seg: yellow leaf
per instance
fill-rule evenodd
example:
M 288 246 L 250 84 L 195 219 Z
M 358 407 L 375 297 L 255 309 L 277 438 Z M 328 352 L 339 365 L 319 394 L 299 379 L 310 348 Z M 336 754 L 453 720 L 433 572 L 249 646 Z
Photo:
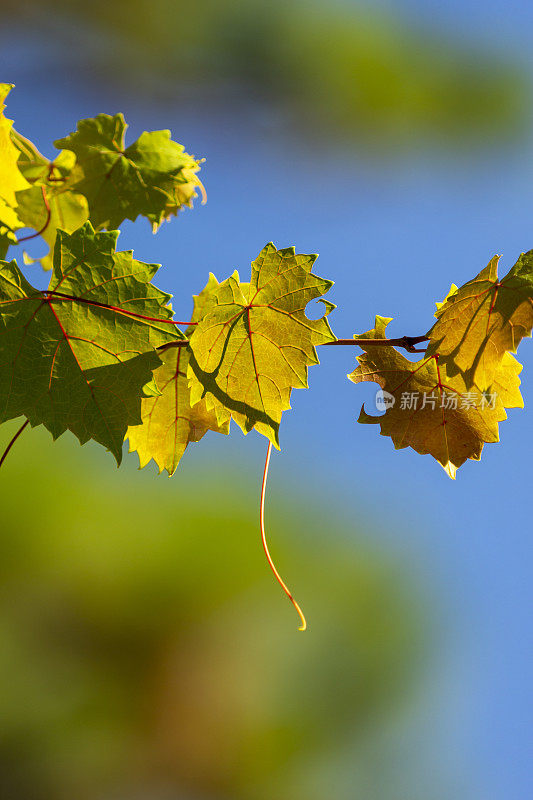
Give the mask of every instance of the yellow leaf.
M 0 88 L 0 195 L 11 207 L 16 208 L 17 203 L 15 193 L 29 187 L 30 185 L 20 171 L 17 163 L 19 152 L 11 140 L 11 129 L 14 122 L 6 118 L 3 113 L 5 106 L 4 101 L 13 86 L 3 83 Z
M 467 384 L 462 374 L 450 375 L 438 355 L 430 356 L 425 355 L 417 363 L 408 359 L 390 345 L 364 345 L 365 353 L 358 357 L 360 366 L 347 377 L 355 383 L 374 380 L 383 390 L 379 407 L 387 409 L 382 416 L 370 416 L 362 407 L 359 422 L 381 425 L 381 435 L 390 436 L 396 449 L 411 447 L 418 453 L 433 455 L 451 478 L 455 478 L 456 471 L 467 459 L 480 460 L 484 443 L 499 442 L 498 423 L 506 419 L 505 408 L 523 407 L 518 375 L 522 366 L 511 354 L 505 353 L 489 392 L 478 386 Z M 375 328 L 360 337 L 371 339 L 385 339 L 389 318 L 376 317 Z
M 311 271 L 317 255 L 296 254 L 294 247 L 278 249 L 270 242 L 252 264 L 250 283 L 241 283 L 237 271 L 213 291 L 214 303 L 195 329 L 191 339 L 192 353 L 188 369 L 192 404 L 205 397 L 209 409 L 215 410 L 219 424 L 233 418 L 245 434 L 254 429 L 266 436 L 279 450 L 279 427 L 283 410 L 290 409 L 290 397 L 292 388 L 307 388 L 308 367 L 319 363 L 315 346 L 336 340 L 326 319 L 334 305 L 320 298 L 332 287 L 332 282 L 317 276 Z M 321 319 L 311 320 L 305 314 L 307 305 L 316 298 L 325 305 L 325 311 Z
M 439 354 L 439 364 L 445 364 L 449 375 L 460 372 L 469 386 L 477 385 L 483 389 L 490 388 L 506 351 L 515 352 L 522 338 L 531 335 L 533 324 L 533 250 L 521 255 L 517 262 L 503 279 L 498 280 L 497 269 L 499 256 L 494 256 L 486 267 L 476 277 L 459 288 L 453 287 L 443 303 L 437 303 L 437 321 L 428 334 L 429 340 L 427 355 Z
M 130 427 L 127 433 L 130 445 L 130 452 L 137 451 L 141 469 L 153 459 L 162 473 L 165 468 L 170 476 L 174 473 L 189 443 L 198 441 L 210 430 L 225 434 L 229 434 L 229 419 L 219 424 L 214 410 L 208 408 L 204 398 L 191 407 L 187 373 L 190 355 L 189 345 L 159 350 L 159 356 L 163 364 L 152 373 L 159 393 L 152 397 L 142 399 L 141 408 L 142 424 Z M 213 304 L 213 292 L 219 285 L 215 277 L 211 274 L 208 283 L 202 292 L 194 298 L 193 322 L 199 321 Z M 192 335 L 192 325 L 187 331 L 187 335 Z

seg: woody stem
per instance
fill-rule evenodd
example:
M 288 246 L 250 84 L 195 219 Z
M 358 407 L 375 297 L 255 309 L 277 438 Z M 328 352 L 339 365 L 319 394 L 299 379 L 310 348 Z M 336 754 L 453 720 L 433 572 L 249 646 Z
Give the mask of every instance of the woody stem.
M 360 347 L 375 346 L 390 346 L 403 348 L 412 353 L 424 353 L 425 349 L 416 349 L 414 345 L 430 340 L 424 335 L 415 337 L 405 336 L 393 339 L 378 339 L 366 338 L 338 339 L 333 341 L 320 343 L 316 346 L 336 345 L 345 346 L 351 346 L 355 345 Z M 183 347 L 189 345 L 189 340 L 185 339 L 167 343 L 158 348 L 162 350 L 174 347 Z

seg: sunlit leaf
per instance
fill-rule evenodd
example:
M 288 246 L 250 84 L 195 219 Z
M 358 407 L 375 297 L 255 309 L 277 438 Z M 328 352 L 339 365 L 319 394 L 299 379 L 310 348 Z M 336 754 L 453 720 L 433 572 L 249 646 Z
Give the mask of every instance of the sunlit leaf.
M 28 283 L 14 262 L 2 264 L 0 271 L 0 422 L 25 414 L 33 425 L 44 424 L 55 438 L 69 428 L 83 443 L 92 438 L 108 448 L 120 463 L 124 436 L 128 425 L 140 423 L 140 400 L 143 386 L 152 380 L 152 371 L 161 363 L 155 348 L 184 336 L 172 325 L 164 323 L 172 317 L 168 296 L 150 283 L 158 267 L 133 260 L 131 251 L 115 252 L 117 232 L 95 234 L 88 222 L 84 227 L 71 235 L 59 231 L 50 291 L 57 294 L 43 295 Z M 155 317 L 156 321 L 136 317 L 131 314 Z
M 154 229 L 185 205 L 190 205 L 200 183 L 195 173 L 199 170 L 199 162 L 185 152 L 183 146 L 171 140 L 169 130 L 142 133 L 138 140 L 126 148 L 125 143 L 126 124 L 122 113 L 114 116 L 100 114 L 94 118 L 78 122 L 77 131 L 55 142 L 56 147 L 73 151 L 78 160 L 69 182 L 71 188 L 85 195 L 89 204 L 91 222 L 97 228 L 116 228 L 126 219 L 134 220 L 140 215 L 147 217 Z
M 310 272 L 317 256 L 296 254 L 294 248 L 278 249 L 270 242 L 252 264 L 251 283 L 241 284 L 237 271 L 212 292 L 215 303 L 196 328 L 191 338 L 192 355 L 188 369 L 193 404 L 205 398 L 208 409 L 215 409 L 220 424 L 232 417 L 245 433 L 254 428 L 279 447 L 278 434 L 282 411 L 290 408 L 291 388 L 307 388 L 307 367 L 318 362 L 315 346 L 335 339 L 326 317 L 334 306 L 325 300 L 326 311 L 322 319 L 312 320 L 304 314 L 308 303 L 324 295 L 333 283 Z
M 22 174 L 17 164 L 19 152 L 12 142 L 11 133 L 13 122 L 5 117 L 3 112 L 5 107 L 4 102 L 13 86 L 12 84 L 2 83 L 0 87 L 0 195 L 14 210 L 16 206 L 16 200 L 15 193 L 20 190 L 28 188 L 29 184 Z
M 437 321 L 428 334 L 430 340 L 427 350 L 428 355 L 439 354 L 439 364 L 445 364 L 449 374 L 462 373 L 468 385 L 477 385 L 484 389 L 490 388 L 506 351 L 515 352 L 523 337 L 531 335 L 533 324 L 533 250 L 522 254 L 515 265 L 503 279 L 498 280 L 497 271 L 499 256 L 494 256 L 478 276 L 458 289 L 454 286 L 442 305 L 438 304 L 436 313 Z
M 86 198 L 81 194 L 71 191 L 67 191 L 59 184 L 47 184 L 45 188 L 43 185 L 36 185 L 25 191 L 17 194 L 18 204 L 17 210 L 24 226 L 31 228 L 40 233 L 45 242 L 49 245 L 50 252 L 37 259 L 32 259 L 40 262 L 44 269 L 51 269 L 53 265 L 53 251 L 58 229 L 70 234 L 83 225 L 88 217 L 88 208 Z
M 21 227 L 22 223 L 14 208 L 9 205 L 4 199 L 0 197 L 0 223 L 13 231 L 17 229 L 17 227 Z M 17 237 L 13 237 L 15 242 Z
M 229 434 L 229 420 L 219 424 L 214 410 L 209 410 L 203 398 L 191 407 L 187 374 L 190 352 L 190 347 L 181 346 L 164 349 L 158 352 L 163 364 L 154 371 L 154 381 L 158 390 L 153 397 L 142 399 L 142 425 L 130 427 L 127 434 L 130 445 L 130 452 L 137 451 L 141 469 L 153 459 L 162 472 L 165 468 L 169 475 L 173 474 L 189 442 L 198 442 L 208 430 Z M 194 298 L 194 310 L 192 321 L 199 321 L 214 302 L 213 292 L 220 285 L 212 274 L 206 286 L 199 295 Z M 191 325 L 185 333 L 190 336 L 194 330 Z
M 358 357 L 359 365 L 348 377 L 355 383 L 370 381 L 377 382 L 384 392 L 385 412 L 382 416 L 370 416 L 362 407 L 358 422 L 380 425 L 382 435 L 391 437 L 396 449 L 411 447 L 418 453 L 432 455 L 441 465 L 452 479 L 457 470 L 467 459 L 480 460 L 484 443 L 499 442 L 498 423 L 506 419 L 505 408 L 522 407 L 523 403 L 519 389 L 520 383 L 518 375 L 523 366 L 509 353 L 504 356 L 494 378 L 492 390 L 489 394 L 480 386 L 467 384 L 461 374 L 449 375 L 439 357 L 424 355 L 418 363 L 408 359 L 392 346 L 362 345 L 365 352 Z M 374 329 L 359 338 L 384 339 L 390 319 L 377 316 Z

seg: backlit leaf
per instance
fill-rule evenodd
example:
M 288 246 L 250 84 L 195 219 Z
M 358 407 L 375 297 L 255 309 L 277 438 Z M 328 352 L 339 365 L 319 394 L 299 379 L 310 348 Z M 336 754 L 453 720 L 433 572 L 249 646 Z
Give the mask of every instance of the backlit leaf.
M 0 88 L 0 195 L 14 210 L 16 206 L 16 200 L 15 193 L 20 190 L 28 188 L 29 184 L 22 174 L 17 164 L 19 153 L 11 138 L 11 131 L 13 122 L 5 117 L 3 112 L 5 107 L 4 101 L 12 88 L 12 84 L 1 83 Z
M 53 251 L 58 228 L 70 234 L 82 225 L 88 218 L 88 205 L 85 197 L 69 188 L 68 179 L 76 162 L 76 156 L 71 151 L 62 150 L 52 163 L 40 153 L 32 142 L 21 135 L 17 131 L 11 130 L 12 140 L 19 152 L 18 165 L 22 173 L 31 185 L 28 189 L 17 193 L 17 212 L 20 218 L 17 228 L 27 227 L 39 232 L 51 250 L 42 257 L 31 258 L 25 254 L 25 263 L 40 262 L 43 269 L 51 269 L 53 264 Z
M 229 420 L 219 425 L 214 410 L 209 410 L 203 398 L 191 407 L 187 373 L 190 351 L 189 347 L 179 346 L 161 350 L 159 354 L 163 364 L 154 371 L 154 378 L 159 394 L 142 400 L 142 425 L 130 427 L 127 434 L 130 445 L 130 452 L 137 451 L 141 469 L 153 459 L 161 472 L 165 468 L 169 475 L 173 474 L 189 442 L 198 442 L 209 430 L 229 434 Z M 219 284 L 214 276 L 210 275 L 208 283 L 199 295 L 194 297 L 194 310 L 192 321 L 200 321 L 214 301 L 213 293 Z M 194 329 L 191 325 L 185 333 L 189 337 Z
M 147 217 L 154 229 L 185 205 L 190 205 L 200 183 L 196 175 L 200 163 L 185 152 L 183 147 L 170 139 L 170 131 L 166 130 L 142 133 L 138 140 L 126 148 L 125 143 L 126 124 L 122 113 L 114 116 L 100 114 L 94 118 L 78 122 L 77 131 L 55 142 L 56 147 L 73 151 L 78 159 L 70 181 L 70 187 L 85 195 L 89 204 L 91 222 L 97 228 L 115 228 L 126 219 L 134 220 L 140 215 Z
M 515 265 L 502 280 L 498 280 L 497 271 L 499 256 L 494 256 L 484 270 L 475 278 L 458 289 L 454 286 L 443 303 L 438 305 L 436 315 L 437 321 L 428 334 L 430 340 L 427 350 L 428 355 L 439 354 L 439 364 L 445 364 L 449 374 L 455 374 L 460 371 L 469 386 L 476 385 L 484 389 L 490 388 L 506 351 L 515 352 L 522 338 L 531 335 L 533 324 L 533 250 L 522 254 Z
M 36 185 L 25 191 L 17 194 L 18 204 L 17 210 L 24 226 L 32 228 L 36 231 L 40 231 L 43 239 L 49 246 L 50 252 L 37 259 L 27 259 L 27 262 L 39 261 L 44 269 L 51 269 L 53 265 L 53 251 L 58 229 L 70 234 L 83 225 L 88 217 L 88 208 L 86 198 L 81 194 L 71 191 L 66 191 L 61 184 L 47 184 L 45 188 L 43 185 Z M 45 193 L 43 197 L 43 188 Z
M 491 394 L 485 392 L 481 386 L 467 384 L 461 374 L 449 375 L 439 356 L 423 356 L 419 362 L 412 362 L 391 346 L 366 345 L 364 354 L 358 356 L 359 366 L 347 377 L 355 383 L 370 381 L 377 382 L 385 393 L 387 407 L 382 417 L 371 416 L 362 408 L 358 422 L 380 425 L 382 435 L 391 437 L 396 449 L 411 447 L 418 453 L 432 455 L 453 479 L 457 470 L 467 459 L 480 460 L 484 443 L 499 442 L 498 423 L 506 419 L 505 408 L 522 407 L 523 403 L 519 389 L 520 383 L 518 376 L 522 366 L 510 353 L 505 354 L 494 376 Z M 386 338 L 386 328 L 391 319 L 376 317 L 375 328 L 359 338 L 380 339 Z
M 55 438 L 69 428 L 83 443 L 92 438 L 108 448 L 120 463 L 124 436 L 128 425 L 140 423 L 140 398 L 143 386 L 152 380 L 152 372 L 161 362 L 154 348 L 183 336 L 172 324 L 165 324 L 172 316 L 168 295 L 155 288 L 151 282 L 158 266 L 135 261 L 131 252 L 115 252 L 117 232 L 95 234 L 90 224 L 86 224 L 73 234 L 58 233 L 50 291 L 62 293 L 45 296 L 28 283 L 14 262 L 1 264 L 0 272 L 0 422 L 25 414 L 32 425 L 44 424 Z M 131 314 L 155 317 L 155 322 Z
M 270 242 L 252 264 L 251 283 L 241 284 L 237 271 L 213 291 L 214 305 L 195 329 L 191 339 L 192 353 L 188 370 L 193 404 L 204 398 L 209 409 L 215 409 L 219 425 L 233 418 L 245 433 L 254 428 L 279 448 L 278 434 L 282 411 L 290 408 L 291 388 L 307 388 L 307 366 L 319 363 L 314 346 L 335 340 L 326 317 L 334 306 L 325 300 L 326 311 L 322 319 L 312 320 L 304 314 L 309 301 L 319 298 L 329 290 L 333 282 L 318 277 L 311 272 L 316 256 L 295 253 L 294 247 L 279 250 Z
M 32 184 L 41 181 L 46 180 L 52 172 L 51 162 L 39 152 L 35 145 L 28 139 L 12 128 L 11 131 L 11 139 L 18 152 L 17 163 L 20 170 L 26 179 Z M 73 160 L 75 163 L 75 156 Z

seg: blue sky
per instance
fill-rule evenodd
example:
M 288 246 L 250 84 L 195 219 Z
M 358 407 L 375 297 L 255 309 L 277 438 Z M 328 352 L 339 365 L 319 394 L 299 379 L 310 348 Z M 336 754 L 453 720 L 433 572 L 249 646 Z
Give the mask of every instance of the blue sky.
M 124 225 L 119 242 L 123 249 L 134 247 L 138 259 L 165 264 L 156 283 L 173 294 L 178 318 L 188 318 L 192 294 L 203 288 L 210 270 L 221 280 L 237 268 L 246 281 L 251 261 L 267 241 L 320 255 L 314 271 L 336 282 L 330 298 L 340 306 L 329 319 L 339 338 L 370 329 L 375 314 L 395 317 L 390 335 L 422 334 L 431 326 L 435 300 L 443 299 L 452 281 L 459 284 L 474 276 L 496 252 L 502 254 L 502 272 L 507 271 L 520 253 L 533 247 L 533 134 L 513 150 L 466 157 L 427 152 L 381 168 L 325 142 L 319 151 L 303 153 L 277 131 L 275 123 L 257 114 L 213 118 L 200 110 L 183 118 L 179 108 L 148 108 L 103 87 L 73 84 L 66 73 L 47 81 L 23 38 L 4 54 L 4 79 L 17 84 L 7 108 L 18 129 L 51 154 L 47 143 L 73 129 L 77 120 L 102 111 L 124 111 L 134 138 L 141 130 L 165 127 L 195 155 L 208 157 L 202 173 L 208 194 L 208 205 L 187 212 L 153 238 L 145 222 Z M 370 519 L 384 540 L 411 553 L 415 571 L 435 590 L 447 618 L 439 680 L 443 716 L 425 720 L 429 737 L 433 727 L 449 729 L 444 746 L 469 768 L 473 796 L 488 800 L 529 797 L 531 733 L 531 497 L 530 456 L 533 443 L 533 344 L 526 339 L 520 349 L 525 410 L 514 410 L 500 427 L 501 444 L 486 446 L 481 462 L 467 462 L 453 483 L 434 460 L 407 450 L 395 452 L 389 439 L 379 436 L 375 427 L 355 424 L 361 404 L 374 396 L 374 386 L 356 387 L 345 379 L 356 363 L 352 348 L 322 348 L 321 366 L 310 369 L 310 391 L 294 391 L 292 411 L 284 414 L 281 432 L 282 452 L 271 461 L 270 503 L 288 486 L 321 500 L 325 510 L 337 507 L 344 518 Z M 525 42 L 531 30 L 533 10 L 520 3 L 416 2 L 392 5 L 421 15 L 425 25 L 440 19 L 448 29 L 498 42 L 501 49 Z M 188 454 L 179 470 L 213 459 L 241 464 L 246 473 L 256 470 L 259 482 L 265 450 L 264 439 L 252 433 L 245 439 L 236 428 L 230 440 L 212 435 Z M 152 476 L 137 472 L 133 455 L 126 467 L 137 492 Z M 115 476 L 111 457 L 94 453 L 100 468 Z

